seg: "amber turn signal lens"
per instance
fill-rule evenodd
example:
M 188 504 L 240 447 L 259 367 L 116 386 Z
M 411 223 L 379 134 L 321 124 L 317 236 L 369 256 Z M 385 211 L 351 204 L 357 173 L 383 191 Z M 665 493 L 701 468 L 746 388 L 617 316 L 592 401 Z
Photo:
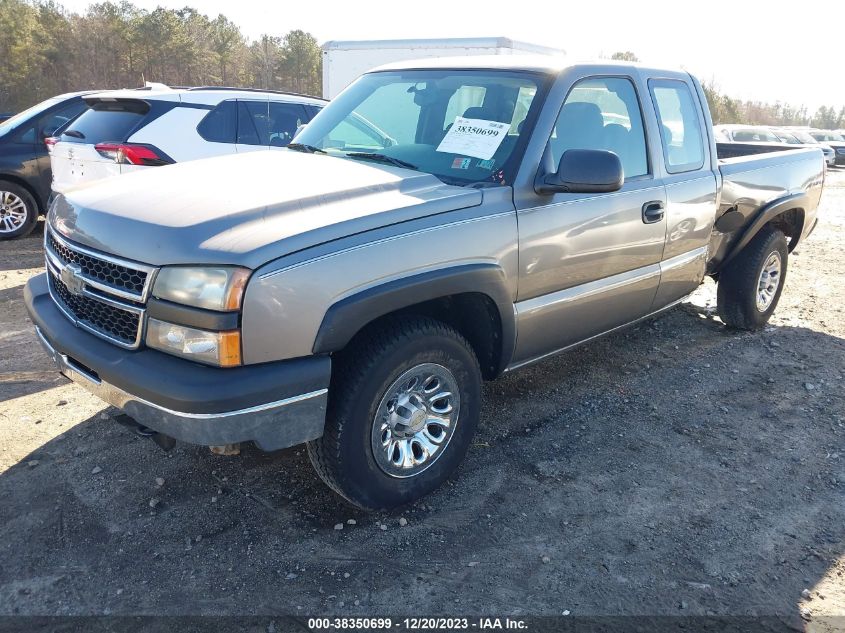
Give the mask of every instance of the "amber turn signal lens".
M 236 269 L 231 272 L 228 286 L 224 302 L 225 310 L 236 310 L 240 309 L 244 291 L 251 271 L 246 269 Z

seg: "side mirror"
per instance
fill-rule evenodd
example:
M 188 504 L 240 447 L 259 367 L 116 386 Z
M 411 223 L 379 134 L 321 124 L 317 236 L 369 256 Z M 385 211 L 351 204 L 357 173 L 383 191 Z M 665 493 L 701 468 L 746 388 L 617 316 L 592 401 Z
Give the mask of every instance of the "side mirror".
M 563 153 L 556 173 L 548 174 L 538 179 L 534 189 L 540 194 L 569 193 L 607 193 L 619 190 L 624 182 L 624 171 L 619 157 L 609 150 L 570 149 Z

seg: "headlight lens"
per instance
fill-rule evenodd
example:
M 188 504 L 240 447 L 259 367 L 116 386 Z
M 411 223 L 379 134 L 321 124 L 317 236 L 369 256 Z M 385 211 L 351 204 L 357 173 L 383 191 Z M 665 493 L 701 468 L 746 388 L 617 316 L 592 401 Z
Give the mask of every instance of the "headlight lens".
M 224 367 L 233 367 L 241 364 L 240 331 L 213 332 L 170 323 L 153 318 L 149 318 L 147 325 L 146 344 L 151 347 L 198 362 Z
M 157 275 L 152 294 L 159 298 L 190 306 L 221 311 L 239 310 L 250 271 L 244 268 L 223 266 L 215 267 L 193 267 L 174 266 L 162 268 Z

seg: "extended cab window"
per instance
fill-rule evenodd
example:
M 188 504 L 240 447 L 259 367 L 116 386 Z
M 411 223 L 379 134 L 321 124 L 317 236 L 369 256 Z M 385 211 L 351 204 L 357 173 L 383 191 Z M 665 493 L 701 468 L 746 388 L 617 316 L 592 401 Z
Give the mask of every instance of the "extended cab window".
M 651 80 L 649 83 L 660 125 L 663 148 L 667 171 L 672 174 L 701 169 L 704 163 L 704 150 L 702 132 L 699 120 L 698 111 L 689 88 L 685 82 L 676 80 Z
M 558 164 L 564 152 L 570 149 L 588 149 L 611 150 L 619 156 L 626 179 L 648 174 L 648 164 L 642 116 L 634 86 L 630 80 L 616 77 L 585 79 L 574 85 L 562 107 L 554 128 L 550 143 L 554 165 Z

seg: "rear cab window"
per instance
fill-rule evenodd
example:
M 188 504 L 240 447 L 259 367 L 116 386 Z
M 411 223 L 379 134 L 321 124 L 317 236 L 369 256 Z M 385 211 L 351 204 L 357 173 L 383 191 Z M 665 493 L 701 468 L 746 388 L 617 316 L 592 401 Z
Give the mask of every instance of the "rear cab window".
M 661 139 L 667 171 L 672 174 L 698 170 L 704 166 L 704 144 L 698 108 L 687 83 L 677 80 L 653 79 L 648 82 L 660 126 Z
M 139 100 L 118 100 L 116 101 L 94 101 L 89 104 L 90 108 L 64 129 L 60 139 L 63 142 L 93 144 L 105 142 L 124 142 L 131 134 L 144 120 L 150 109 L 148 104 Z

